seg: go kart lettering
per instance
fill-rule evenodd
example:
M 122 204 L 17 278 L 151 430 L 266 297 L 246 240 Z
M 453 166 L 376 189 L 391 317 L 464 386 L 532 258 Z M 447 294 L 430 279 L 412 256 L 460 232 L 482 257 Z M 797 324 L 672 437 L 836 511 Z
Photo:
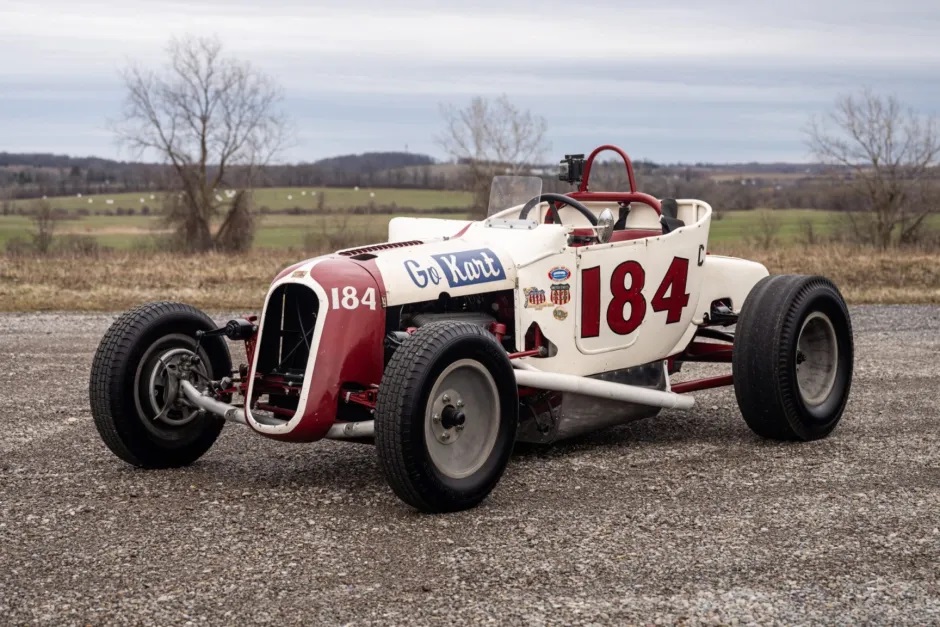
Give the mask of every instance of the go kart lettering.
M 438 285 L 444 277 L 450 287 L 460 287 L 505 279 L 506 275 L 499 259 L 490 249 L 479 249 L 463 252 L 432 255 L 438 267 L 430 265 L 426 266 L 415 260 L 405 260 L 403 264 L 410 278 L 417 287 L 422 288 L 432 285 Z
M 414 284 L 420 288 L 426 287 L 430 284 L 437 285 L 441 282 L 441 276 L 437 268 L 430 266 L 424 269 L 419 262 L 414 260 L 404 260 L 404 266 Z
M 637 261 L 626 261 L 616 267 L 611 276 L 609 289 L 612 296 L 606 312 L 606 324 L 616 335 L 627 335 L 634 332 L 642 323 L 647 313 L 647 301 L 642 293 L 646 280 L 646 271 Z M 681 319 L 683 310 L 688 304 L 690 295 L 686 292 L 689 259 L 675 257 L 650 302 L 653 312 L 666 312 L 666 324 L 678 323 Z M 582 309 L 581 338 L 599 337 L 601 329 L 601 268 L 596 266 L 582 270 Z
M 372 310 L 376 310 L 376 297 L 375 288 L 370 287 L 365 289 L 360 299 L 357 288 L 353 286 L 344 286 L 341 292 L 339 287 L 331 287 L 331 308 L 335 310 L 340 309 L 352 310 L 362 307 L 367 307 Z

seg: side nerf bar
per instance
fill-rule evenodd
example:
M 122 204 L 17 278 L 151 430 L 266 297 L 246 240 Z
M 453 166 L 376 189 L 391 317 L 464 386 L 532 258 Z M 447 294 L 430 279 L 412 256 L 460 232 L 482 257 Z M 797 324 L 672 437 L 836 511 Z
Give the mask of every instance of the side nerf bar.
M 532 369 L 515 369 L 515 374 L 518 385 L 561 392 L 566 392 L 670 409 L 689 409 L 694 406 L 694 398 L 667 391 L 656 390 L 638 386 L 611 382 L 573 375 L 544 372 Z

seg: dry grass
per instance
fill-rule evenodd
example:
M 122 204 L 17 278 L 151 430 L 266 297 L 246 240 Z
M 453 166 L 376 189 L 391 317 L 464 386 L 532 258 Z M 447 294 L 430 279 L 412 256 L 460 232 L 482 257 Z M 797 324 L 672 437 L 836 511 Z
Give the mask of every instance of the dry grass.
M 304 257 L 302 253 L 287 251 L 260 251 L 242 255 L 225 255 L 215 254 L 187 257 L 163 253 L 148 254 L 128 252 L 103 254 L 97 258 L 42 257 L 0 258 L 0 311 L 56 310 L 95 311 L 122 310 L 142 302 L 166 299 L 183 301 L 206 309 L 259 309 L 270 281 L 280 269 Z
M 79 311 L 117 311 L 148 301 L 164 299 L 180 300 L 208 310 L 259 310 L 270 281 L 278 271 L 304 257 L 302 253 L 286 250 L 259 250 L 244 255 L 230 256 L 215 254 L 191 257 L 126 252 L 103 254 L 97 258 L 43 257 L 10 258 L 0 256 L 0 311 L 74 310 Z M 940 252 L 896 251 L 883 252 L 840 245 L 825 245 L 809 249 L 797 246 L 768 250 L 744 244 L 723 243 L 713 251 L 761 261 L 774 273 L 822 274 L 834 279 L 850 303 L 921 303 L 940 304 Z
M 920 304 L 940 304 L 940 250 L 893 250 L 883 251 L 862 247 L 831 243 L 812 246 L 794 246 L 765 249 L 743 244 L 728 242 L 716 247 L 712 252 L 761 261 L 773 273 L 816 274 L 829 277 L 837 284 L 847 301 L 854 304 L 865 303 L 893 304 L 897 303 Z

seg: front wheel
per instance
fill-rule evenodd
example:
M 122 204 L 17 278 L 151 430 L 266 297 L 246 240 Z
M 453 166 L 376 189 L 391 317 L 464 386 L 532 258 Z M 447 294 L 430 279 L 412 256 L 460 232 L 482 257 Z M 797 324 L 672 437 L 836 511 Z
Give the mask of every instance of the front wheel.
M 732 359 L 735 394 L 744 419 L 753 431 L 763 437 L 781 440 L 815 440 L 826 436 L 835 428 L 842 416 L 850 390 L 853 366 L 853 341 L 850 317 L 842 296 L 832 282 L 820 276 L 778 275 L 764 278 L 754 287 L 746 299 L 738 320 Z
M 189 380 L 201 388 L 206 382 L 231 374 L 231 361 L 225 341 L 217 337 L 204 338 L 193 361 L 196 331 L 209 331 L 216 326 L 206 314 L 188 305 L 167 302 L 145 304 L 123 314 L 111 326 L 100 343 L 92 364 L 89 391 L 92 414 L 99 433 L 110 450 L 126 462 L 143 468 L 167 468 L 189 465 L 203 455 L 216 440 L 224 424 L 223 418 L 204 413 L 186 403 L 178 386 L 179 366 L 191 364 Z
M 380 386 L 375 416 L 375 430 L 378 459 L 383 472 L 393 490 L 403 501 L 424 512 L 443 512 L 463 510 L 477 505 L 492 491 L 507 465 L 515 438 L 518 419 L 518 396 L 513 370 L 505 351 L 492 334 L 477 325 L 463 322 L 445 321 L 422 326 L 402 343 L 390 360 Z

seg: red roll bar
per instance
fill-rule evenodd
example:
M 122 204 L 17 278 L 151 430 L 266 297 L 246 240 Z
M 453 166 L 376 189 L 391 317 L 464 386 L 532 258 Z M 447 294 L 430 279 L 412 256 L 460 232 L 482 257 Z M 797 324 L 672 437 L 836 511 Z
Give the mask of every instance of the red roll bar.
M 661 215 L 661 205 L 659 200 L 648 194 L 638 192 L 631 160 L 627 154 L 619 147 L 612 145 L 602 145 L 591 152 L 585 163 L 583 175 L 578 191 L 566 194 L 576 200 L 585 201 L 616 202 L 621 203 L 639 202 L 651 206 L 657 213 Z M 591 168 L 597 155 L 605 151 L 615 152 L 623 159 L 625 166 L 631 192 L 589 192 L 589 180 Z

